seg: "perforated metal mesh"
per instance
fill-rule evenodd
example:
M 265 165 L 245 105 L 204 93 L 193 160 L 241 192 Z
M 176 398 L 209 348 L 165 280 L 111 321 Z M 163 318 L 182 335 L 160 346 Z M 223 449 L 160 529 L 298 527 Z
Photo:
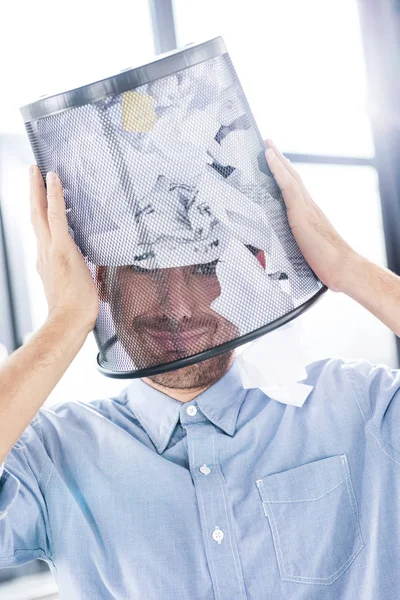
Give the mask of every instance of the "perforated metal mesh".
M 26 123 L 29 138 L 42 174 L 55 169 L 63 184 L 70 231 L 92 272 L 100 298 L 100 310 L 94 333 L 100 350 L 99 364 L 111 374 L 143 375 L 143 370 L 171 363 L 198 354 L 199 360 L 210 355 L 204 352 L 235 340 L 229 347 L 247 341 L 246 336 L 284 317 L 314 297 L 323 286 L 304 260 L 289 228 L 283 200 L 265 161 L 263 143 L 229 57 L 225 54 L 137 88 Z

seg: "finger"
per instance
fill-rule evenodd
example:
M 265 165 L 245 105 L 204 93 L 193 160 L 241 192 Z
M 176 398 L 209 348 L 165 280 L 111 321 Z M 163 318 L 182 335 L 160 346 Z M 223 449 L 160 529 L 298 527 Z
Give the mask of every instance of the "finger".
M 297 181 L 286 167 L 284 163 L 280 161 L 271 148 L 266 151 L 266 158 L 270 169 L 282 193 L 287 209 L 289 209 L 295 204 L 304 203 L 303 193 Z
M 48 172 L 46 177 L 47 191 L 47 199 L 48 205 L 47 212 L 50 231 L 53 242 L 63 242 L 68 234 L 68 227 L 65 203 L 61 181 L 55 172 Z
M 47 214 L 47 200 L 46 191 L 43 179 L 39 169 L 36 164 L 30 167 L 30 216 L 32 225 L 37 239 L 38 245 L 49 240 L 50 236 Z
M 275 144 L 272 139 L 268 139 L 264 142 L 266 142 L 267 147 L 272 149 L 279 160 L 280 160 L 296 179 L 300 179 L 300 177 L 298 173 L 294 168 L 292 164 L 280 151 Z
M 303 182 L 299 174 L 292 164 L 280 151 L 271 139 L 268 139 L 265 141 L 268 148 L 272 149 L 277 157 L 285 166 L 291 174 L 296 180 L 298 184 L 302 191 L 305 200 L 311 199 L 307 190 L 305 187 Z

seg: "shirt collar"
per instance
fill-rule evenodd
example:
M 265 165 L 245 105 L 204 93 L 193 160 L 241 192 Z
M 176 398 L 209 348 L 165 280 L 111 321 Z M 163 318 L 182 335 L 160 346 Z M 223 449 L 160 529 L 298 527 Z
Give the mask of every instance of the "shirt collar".
M 179 419 L 180 412 L 183 406 L 187 407 L 190 403 L 196 403 L 205 416 L 215 425 L 231 436 L 235 433 L 238 414 L 246 393 L 243 388 L 239 371 L 234 362 L 227 373 L 212 386 L 198 396 L 192 402 L 183 403 L 157 390 L 139 379 L 134 381 L 125 389 L 126 397 L 126 403 L 147 433 L 160 454 L 165 450 L 168 445 Z

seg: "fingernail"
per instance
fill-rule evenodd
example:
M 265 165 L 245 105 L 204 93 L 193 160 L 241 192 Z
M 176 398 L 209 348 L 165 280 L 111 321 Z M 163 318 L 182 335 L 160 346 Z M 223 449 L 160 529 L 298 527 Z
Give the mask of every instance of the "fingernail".
M 49 171 L 46 176 L 47 180 L 50 181 L 55 181 L 56 179 L 56 173 L 53 171 Z
M 266 152 L 266 156 L 269 158 L 275 158 L 276 156 L 274 152 L 270 147 Z
M 271 146 L 272 145 L 274 146 L 275 145 L 272 139 L 270 138 L 266 140 L 267 145 Z

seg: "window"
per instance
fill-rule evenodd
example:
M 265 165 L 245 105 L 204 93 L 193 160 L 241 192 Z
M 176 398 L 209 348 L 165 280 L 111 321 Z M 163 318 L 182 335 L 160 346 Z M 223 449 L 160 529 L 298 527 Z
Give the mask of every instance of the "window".
M 19 111 L 20 106 L 35 100 L 42 95 L 60 92 L 115 73 L 150 59 L 155 54 L 150 8 L 147 0 L 137 0 L 131 4 L 118 0 L 113 3 L 112 10 L 101 8 L 98 3 L 73 0 L 66 5 L 48 0 L 40 0 L 40 3 L 24 5 L 22 19 L 20 3 L 8 4 L 6 10 L 2 10 L 2 34 L 0 38 L 0 54 L 11 58 L 0 63 L 0 76 L 2 83 L 7 82 L 7 92 L 0 96 L 0 202 L 4 223 L 9 262 L 12 273 L 12 287 L 17 323 L 17 342 L 21 343 L 23 339 L 42 324 L 47 314 L 47 306 L 40 278 L 36 271 L 36 243 L 31 225 L 28 205 L 29 199 L 28 167 L 34 160 Z M 73 362 L 71 369 L 56 387 L 47 402 L 51 403 L 67 398 L 94 397 L 114 392 L 127 384 L 120 380 L 109 380 L 98 372 L 95 365 L 97 347 L 91 334 L 82 350 Z M 92 365 L 92 377 L 87 377 L 87 369 Z M 0 238 L 0 269 L 2 259 Z
M 376 263 L 387 266 L 377 174 L 374 167 L 374 153 L 367 95 L 366 77 L 357 0 L 338 0 L 331 2 L 316 0 L 246 0 L 173 0 L 178 46 L 222 35 L 263 137 L 271 137 L 280 148 L 295 164 L 316 201 L 326 213 L 340 233 L 360 252 Z M 395 338 L 387 328 L 363 308 L 344 295 L 329 292 L 303 318 L 313 332 L 322 331 L 315 341 L 314 358 L 335 355 L 366 358 L 374 362 L 385 362 L 394 367 L 398 366 Z
M 0 55 L 8 60 L 1 60 L 0 71 L 3 92 L 0 98 L 0 132 L 25 133 L 18 107 L 33 101 L 43 95 L 57 93 L 107 76 L 151 58 L 155 54 L 149 5 L 148 0 L 137 0 L 131 3 L 117 0 L 110 6 L 103 6 L 93 0 L 82 1 L 74 0 L 65 3 L 55 0 L 41 0 L 35 3 L 9 3 L 1 11 Z
M 336 0 L 332 2 L 317 0 L 246 0 L 174 0 L 178 47 L 222 34 L 262 134 L 272 138 L 285 152 L 296 153 L 372 157 L 374 153 L 367 109 L 365 69 L 356 0 Z

